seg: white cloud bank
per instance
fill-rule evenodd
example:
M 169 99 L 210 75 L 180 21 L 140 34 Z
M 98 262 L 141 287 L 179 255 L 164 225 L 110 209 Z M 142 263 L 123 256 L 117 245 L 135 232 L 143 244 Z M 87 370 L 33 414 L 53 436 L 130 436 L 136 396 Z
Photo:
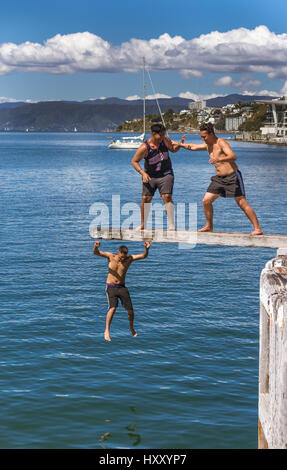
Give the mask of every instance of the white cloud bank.
M 155 94 L 147 95 L 146 98 L 147 100 L 151 100 L 163 98 L 171 98 L 171 96 L 164 94 L 157 93 Z M 124 98 L 129 101 L 130 101 L 142 99 L 143 98 L 138 95 L 134 95 Z
M 226 86 L 235 88 L 239 90 L 241 94 L 246 95 L 266 95 L 276 97 L 282 93 L 284 93 L 284 86 L 281 91 L 275 91 L 263 89 L 261 87 L 261 83 L 259 80 L 255 80 L 247 78 L 242 78 L 236 82 L 231 76 L 224 76 L 217 79 L 214 83 L 214 85 L 219 86 Z
M 178 96 L 182 98 L 191 99 L 195 101 L 201 100 L 205 100 L 217 97 L 220 96 L 217 94 L 198 94 L 188 91 L 187 91 L 179 94 Z M 221 96 L 225 96 L 227 95 L 219 95 Z
M 179 36 L 172 37 L 166 33 L 150 40 L 132 39 L 117 46 L 111 44 L 95 34 L 86 32 L 64 35 L 59 34 L 49 39 L 43 44 L 27 42 L 18 45 L 13 43 L 1 43 L 0 48 L 0 74 L 6 74 L 14 71 L 39 72 L 58 74 L 70 74 L 80 72 L 138 72 L 144 55 L 149 66 L 152 70 L 177 70 L 184 78 L 201 77 L 204 72 L 221 73 L 226 75 L 234 73 L 264 73 L 270 78 L 278 78 L 287 80 L 287 34 L 276 34 L 270 31 L 267 27 L 262 25 L 252 30 L 245 28 L 240 28 L 224 32 L 214 31 L 189 40 Z
M 13 103 L 20 102 L 31 103 L 35 103 L 35 101 L 28 99 L 22 99 L 9 98 L 0 96 L 0 103 Z
M 235 88 L 242 89 L 245 87 L 256 88 L 258 88 L 261 84 L 262 83 L 258 80 L 246 79 L 241 79 L 237 81 L 233 80 L 232 77 L 228 76 L 223 76 L 214 82 L 215 85 L 222 86 L 231 86 Z
M 142 97 L 138 95 L 132 95 L 125 98 L 125 99 L 129 101 L 138 100 L 142 99 Z

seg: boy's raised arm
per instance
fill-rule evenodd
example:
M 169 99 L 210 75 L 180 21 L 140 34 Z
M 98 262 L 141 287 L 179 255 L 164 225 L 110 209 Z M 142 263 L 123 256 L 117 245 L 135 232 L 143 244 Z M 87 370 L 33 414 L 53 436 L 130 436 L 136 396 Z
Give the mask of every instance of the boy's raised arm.
M 196 151 L 208 150 L 207 149 L 207 144 L 205 143 L 199 144 L 195 144 L 189 143 L 191 144 L 184 143 L 186 135 L 184 135 L 181 140 L 181 141 L 177 143 L 175 141 L 174 144 L 177 144 L 180 149 L 180 147 L 185 149 L 187 150 Z
M 131 255 L 132 261 L 144 259 L 148 256 L 150 245 L 151 247 L 151 242 L 145 242 L 145 251 L 143 253 L 136 255 Z
M 107 252 L 103 252 L 99 250 L 100 244 L 99 240 L 98 242 L 97 240 L 94 245 L 94 248 L 93 253 L 98 256 L 104 257 L 109 259 L 112 254 L 113 253 Z

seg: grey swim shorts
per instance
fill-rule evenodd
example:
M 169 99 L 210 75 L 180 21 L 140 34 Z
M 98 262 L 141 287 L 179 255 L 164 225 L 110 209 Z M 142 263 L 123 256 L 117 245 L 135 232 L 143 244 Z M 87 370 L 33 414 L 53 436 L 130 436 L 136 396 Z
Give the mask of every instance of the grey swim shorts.
M 245 196 L 245 192 L 243 180 L 241 172 L 237 170 L 232 173 L 228 175 L 222 176 L 216 175 L 211 177 L 211 182 L 206 192 L 214 193 L 212 194 L 217 194 L 223 197 L 236 197 Z
M 162 177 L 155 178 L 151 178 L 151 180 L 147 183 L 143 183 L 142 195 L 145 196 L 153 196 L 156 190 L 158 189 L 160 193 L 160 195 L 165 194 L 172 194 L 173 190 L 174 179 L 174 175 L 170 173 Z

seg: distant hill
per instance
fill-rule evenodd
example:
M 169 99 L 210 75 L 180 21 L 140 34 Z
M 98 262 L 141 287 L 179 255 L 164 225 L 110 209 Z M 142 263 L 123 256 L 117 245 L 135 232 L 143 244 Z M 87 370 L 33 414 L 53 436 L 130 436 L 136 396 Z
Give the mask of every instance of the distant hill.
M 7 108 L 13 108 L 21 106 L 27 103 L 23 102 L 3 102 L 5 103 L 0 103 L 0 109 Z
M 131 111 L 128 106 L 108 105 L 95 105 L 79 103 L 60 102 L 42 102 L 31 104 L 26 104 L 16 108 L 0 109 L 0 129 L 5 129 L 17 131 L 24 131 L 27 129 L 37 131 L 44 131 L 48 132 L 59 131 L 73 131 L 75 127 L 80 131 L 100 131 L 110 128 L 116 128 L 119 123 L 123 120 L 129 119 L 131 115 L 135 118 L 140 114 L 140 110 L 135 107 Z
M 73 131 L 75 127 L 80 131 L 101 131 L 109 129 L 115 129 L 124 121 L 142 117 L 143 107 L 141 100 L 136 103 L 124 100 L 124 104 L 115 103 L 111 104 L 99 99 L 99 103 L 92 102 L 42 102 L 30 104 L 26 104 L 15 108 L 0 108 L 0 130 L 23 131 L 27 129 L 35 131 Z M 172 106 L 175 112 L 185 107 L 181 104 L 176 104 L 177 100 L 173 103 L 164 104 L 164 102 L 160 104 L 163 113 Z M 158 113 L 157 105 L 155 100 L 151 100 L 146 103 L 146 110 L 147 114 L 153 114 Z
M 221 96 L 205 100 L 208 107 L 220 107 L 224 106 L 228 104 L 235 104 L 240 101 L 246 103 L 262 99 L 274 99 L 274 97 L 258 95 L 251 95 L 232 94 L 225 96 Z M 160 106 L 167 107 L 167 109 L 172 108 L 176 112 L 177 112 L 183 109 L 187 109 L 190 102 L 195 102 L 191 99 L 176 97 L 171 98 L 162 98 L 158 99 Z M 119 105 L 138 106 L 142 106 L 142 99 L 134 100 L 127 100 L 114 97 L 109 98 L 84 101 L 83 103 L 88 104 L 110 104 Z M 147 107 L 156 105 L 156 100 L 146 100 Z
M 158 100 L 160 107 L 164 107 L 166 110 L 171 108 L 175 111 L 180 111 L 180 110 L 188 107 L 188 103 L 195 100 L 177 97 L 173 98 L 159 98 Z M 115 105 L 136 106 L 143 106 L 143 99 L 131 100 L 127 100 L 114 97 L 109 98 L 84 101 L 83 103 L 88 104 L 110 104 Z M 156 100 L 154 99 L 146 100 L 146 104 L 147 108 L 153 109 L 154 105 L 156 108 L 158 111 Z
M 116 129 L 123 121 L 141 118 L 143 109 L 142 100 L 137 100 L 131 101 L 113 97 L 99 100 L 91 100 L 83 102 L 66 101 L 40 102 L 31 104 L 21 103 L 1 103 L 0 108 L 0 130 L 23 131 L 27 129 L 35 131 L 73 131 L 75 127 L 80 131 L 89 131 L 96 132 L 111 129 Z M 233 104 L 239 101 L 246 102 L 250 102 L 260 99 L 271 99 L 271 97 L 265 96 L 251 96 L 234 94 L 223 97 L 219 97 L 207 100 L 207 106 L 219 107 L 229 104 Z M 194 100 L 176 97 L 174 98 L 162 98 L 158 100 L 163 113 L 170 109 L 176 112 L 188 108 L 188 103 Z M 146 100 L 146 114 L 157 114 L 158 110 L 156 100 Z
M 258 100 L 264 100 L 268 99 L 269 100 L 274 99 L 274 97 L 266 96 L 251 95 L 230 94 L 230 95 L 219 97 L 214 98 L 206 100 L 206 105 L 209 107 L 222 107 L 227 105 L 228 104 L 235 104 L 239 102 L 249 103 Z

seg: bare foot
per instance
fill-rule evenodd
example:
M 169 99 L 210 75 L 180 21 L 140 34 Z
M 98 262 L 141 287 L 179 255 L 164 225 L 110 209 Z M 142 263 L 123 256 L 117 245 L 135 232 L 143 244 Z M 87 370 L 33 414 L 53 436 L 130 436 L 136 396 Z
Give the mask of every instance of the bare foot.
M 258 235 L 262 235 L 263 234 L 263 230 L 262 232 L 261 228 L 257 229 L 255 229 L 250 235 L 254 236 Z
M 170 225 L 172 226 L 169 226 L 168 230 L 175 231 L 176 230 L 174 225 Z
M 144 230 L 144 225 L 141 225 L 139 226 L 135 229 L 137 231 Z
M 132 328 L 130 328 L 131 334 L 132 332 L 133 337 L 136 337 L 137 335 L 136 331 Z
M 211 227 L 207 225 L 202 228 L 197 231 L 199 232 L 213 232 L 213 227 Z
M 104 336 L 105 340 L 107 341 L 111 341 L 110 335 L 108 331 L 105 331 Z

